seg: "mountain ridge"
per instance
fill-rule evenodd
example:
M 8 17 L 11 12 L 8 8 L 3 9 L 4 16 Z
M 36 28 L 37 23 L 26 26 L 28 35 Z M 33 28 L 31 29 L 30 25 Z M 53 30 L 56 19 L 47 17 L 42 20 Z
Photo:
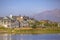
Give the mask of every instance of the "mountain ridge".
M 52 10 L 49 10 L 41 12 L 32 16 L 34 18 L 38 20 L 49 20 L 53 21 L 60 22 L 60 9 L 56 9 Z

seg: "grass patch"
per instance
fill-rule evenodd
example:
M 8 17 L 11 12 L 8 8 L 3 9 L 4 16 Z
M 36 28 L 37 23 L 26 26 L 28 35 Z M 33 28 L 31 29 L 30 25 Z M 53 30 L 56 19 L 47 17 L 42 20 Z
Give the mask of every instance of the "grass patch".
M 48 27 L 44 28 L 34 28 L 36 29 L 32 28 L 26 29 L 28 28 L 25 29 L 21 28 L 23 29 L 19 28 L 8 28 L 0 27 L 0 33 L 13 33 L 26 34 L 40 34 L 53 33 L 60 33 L 60 26 L 59 28 L 57 27 L 52 28 L 50 27 L 46 28 Z

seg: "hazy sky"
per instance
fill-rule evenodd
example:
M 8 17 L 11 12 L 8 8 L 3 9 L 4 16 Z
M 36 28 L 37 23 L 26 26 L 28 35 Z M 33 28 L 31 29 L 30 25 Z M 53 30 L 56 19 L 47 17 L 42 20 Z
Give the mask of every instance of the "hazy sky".
M 48 10 L 56 9 L 56 8 L 60 9 L 60 0 L 0 0 L 0 16 L 6 16 L 11 14 L 16 15 L 20 15 L 18 14 L 25 15 L 30 15 L 38 13 L 43 11 Z

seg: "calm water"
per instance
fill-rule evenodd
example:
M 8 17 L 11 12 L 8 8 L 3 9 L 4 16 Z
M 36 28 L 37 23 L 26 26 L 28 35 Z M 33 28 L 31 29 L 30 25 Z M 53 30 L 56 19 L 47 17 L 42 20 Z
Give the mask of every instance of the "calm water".
M 0 40 L 60 40 L 60 34 L 0 34 Z

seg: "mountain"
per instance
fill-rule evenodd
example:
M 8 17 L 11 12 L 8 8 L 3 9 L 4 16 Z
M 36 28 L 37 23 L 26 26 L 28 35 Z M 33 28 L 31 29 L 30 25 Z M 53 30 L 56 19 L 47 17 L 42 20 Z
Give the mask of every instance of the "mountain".
M 55 10 L 50 10 L 44 11 L 40 13 L 38 13 L 34 15 L 33 14 L 33 18 L 34 18 L 38 20 L 49 20 L 53 21 L 60 22 L 60 9 L 53 9 Z

